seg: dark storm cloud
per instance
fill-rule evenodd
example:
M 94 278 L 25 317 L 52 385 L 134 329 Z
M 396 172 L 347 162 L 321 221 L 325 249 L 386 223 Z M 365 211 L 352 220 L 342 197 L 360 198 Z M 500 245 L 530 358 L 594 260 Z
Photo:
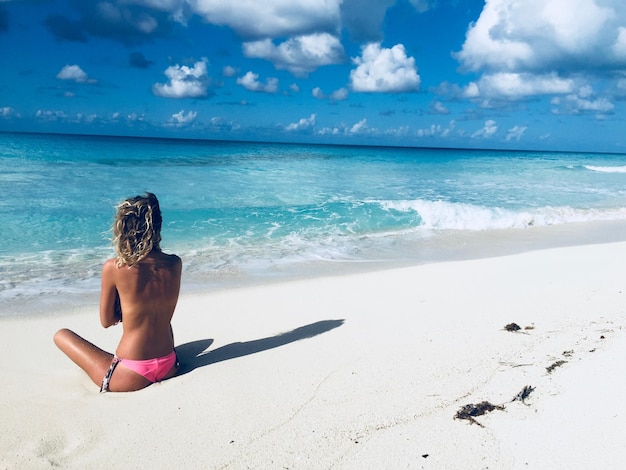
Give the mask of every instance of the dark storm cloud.
M 69 0 L 74 14 L 70 16 L 55 14 L 48 16 L 44 23 L 50 32 L 59 40 L 74 42 L 86 42 L 89 36 L 94 36 L 116 40 L 129 47 L 134 45 L 141 44 L 156 37 L 165 37 L 171 32 L 172 24 L 166 12 L 158 11 L 134 5 L 121 5 L 111 2 L 99 2 L 80 0 Z
M 147 59 L 145 57 L 142 53 L 138 52 L 133 52 L 129 54 L 129 64 L 133 67 L 143 69 L 150 67 L 154 62 Z

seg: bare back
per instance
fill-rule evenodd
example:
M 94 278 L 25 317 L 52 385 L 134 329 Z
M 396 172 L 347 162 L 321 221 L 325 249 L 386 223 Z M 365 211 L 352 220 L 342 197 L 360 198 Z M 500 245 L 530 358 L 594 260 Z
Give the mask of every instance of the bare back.
M 123 332 L 116 354 L 121 358 L 140 360 L 164 356 L 171 352 L 174 347 L 170 323 L 177 303 L 180 289 L 182 262 L 176 255 L 170 255 L 154 250 L 132 267 L 117 267 L 113 258 L 104 263 L 102 274 L 102 290 L 100 306 L 100 318 L 103 326 L 108 327 L 122 320 Z M 122 319 L 116 311 L 115 304 L 118 293 L 122 314 Z

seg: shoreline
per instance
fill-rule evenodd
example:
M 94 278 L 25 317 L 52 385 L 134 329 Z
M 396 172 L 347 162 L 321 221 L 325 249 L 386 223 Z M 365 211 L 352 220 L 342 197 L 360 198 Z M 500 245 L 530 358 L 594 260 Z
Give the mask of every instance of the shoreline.
M 329 277 L 333 278 L 448 262 L 484 259 L 566 247 L 613 243 L 626 241 L 626 220 L 612 220 L 563 224 L 559 225 L 484 231 L 442 231 L 435 237 L 404 240 L 400 238 L 394 245 L 393 251 L 362 253 L 356 259 L 327 259 L 282 265 L 271 264 L 263 268 L 229 275 L 208 273 L 203 275 L 189 270 L 183 257 L 183 282 L 181 288 L 181 296 L 213 293 L 228 290 L 267 286 L 286 282 L 310 280 Z M 0 322 L 4 318 L 33 316 L 38 317 L 54 315 L 97 307 L 99 300 L 99 290 L 87 291 L 69 291 L 46 294 L 39 297 L 15 297 L 0 302 Z
M 0 438 L 0 467 L 43 468 L 55 465 L 70 468 L 125 466 L 144 468 L 173 465 L 189 468 L 567 468 L 614 467 L 626 457 L 621 438 L 626 406 L 621 398 L 626 392 L 626 296 L 623 266 L 626 259 L 626 241 L 542 249 L 492 257 L 450 261 L 182 295 L 172 324 L 184 368 L 182 375 L 139 392 L 101 395 L 87 377 L 52 345 L 53 332 L 67 326 L 108 351 L 115 347 L 120 331 L 101 329 L 93 306 L 53 315 L 3 318 L 0 341 L 6 348 L 0 363 L 6 377 L 0 386 L 5 431 Z M 474 420 L 454 419 L 463 406 L 485 402 L 500 406 Z M 534 389 L 524 400 L 511 401 L 526 385 Z M 507 332 L 505 325 L 518 324 L 521 330 Z

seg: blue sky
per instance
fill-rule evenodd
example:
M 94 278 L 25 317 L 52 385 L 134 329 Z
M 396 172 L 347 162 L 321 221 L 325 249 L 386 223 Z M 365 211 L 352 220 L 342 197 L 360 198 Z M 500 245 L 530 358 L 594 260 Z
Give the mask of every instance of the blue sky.
M 0 0 L 0 130 L 194 138 L 440 147 L 497 148 L 626 152 L 626 2 L 619 0 L 249 0 Z

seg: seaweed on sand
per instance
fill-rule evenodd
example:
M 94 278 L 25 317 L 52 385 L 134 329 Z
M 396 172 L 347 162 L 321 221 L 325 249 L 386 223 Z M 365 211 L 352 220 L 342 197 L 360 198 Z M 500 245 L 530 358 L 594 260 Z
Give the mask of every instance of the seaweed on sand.
M 546 368 L 548 374 L 552 373 L 552 371 L 558 367 L 562 366 L 564 364 L 568 362 L 564 360 L 558 360 L 551 365 Z
M 478 404 L 469 404 L 462 407 L 456 414 L 454 418 L 457 419 L 463 419 L 468 420 L 472 423 L 479 425 L 481 427 L 485 427 L 477 421 L 476 422 L 475 416 L 481 416 L 496 409 L 501 410 L 505 410 L 504 406 L 500 405 L 494 405 L 488 401 L 484 401 Z
M 535 390 L 535 388 L 531 386 L 527 385 L 511 400 L 512 402 L 516 401 L 520 401 L 524 404 L 526 404 L 525 399 L 529 396 L 531 392 Z
M 514 323 L 510 323 L 506 325 L 505 325 L 504 329 L 510 332 L 519 331 L 521 328 L 518 324 Z

